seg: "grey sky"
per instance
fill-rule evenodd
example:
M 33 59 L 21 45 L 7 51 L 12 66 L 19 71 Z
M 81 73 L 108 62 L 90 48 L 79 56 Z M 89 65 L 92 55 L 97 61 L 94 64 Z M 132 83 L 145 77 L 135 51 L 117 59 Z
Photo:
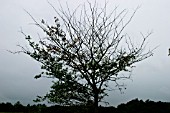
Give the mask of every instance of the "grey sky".
M 5 50 L 17 50 L 20 49 L 15 46 L 18 44 L 26 45 L 26 43 L 22 34 L 18 32 L 21 27 L 25 33 L 37 36 L 37 33 L 43 33 L 34 26 L 29 23 L 33 22 L 23 9 L 25 9 L 31 13 L 37 20 L 41 20 L 42 18 L 50 22 L 52 22 L 53 17 L 55 16 L 55 12 L 53 10 L 49 5 L 46 0 L 1 0 L 0 3 L 0 64 L 0 102 L 6 101 L 13 102 L 20 101 L 24 104 L 32 103 L 32 100 L 35 99 L 36 95 L 43 95 L 48 91 L 51 84 L 51 80 L 47 79 L 43 79 L 35 80 L 33 76 L 40 72 L 40 65 L 27 56 L 22 54 L 16 55 L 11 54 Z M 137 67 L 134 70 L 132 76 L 133 81 L 130 80 L 126 81 L 127 85 L 127 89 L 123 95 L 119 91 L 109 92 L 110 96 L 106 98 L 110 103 L 110 105 L 116 106 L 122 102 L 126 102 L 130 100 L 135 98 L 144 99 L 150 99 L 156 101 L 170 101 L 170 57 L 168 57 L 168 49 L 170 46 L 170 6 L 169 8 L 170 0 L 109 0 L 109 7 L 119 5 L 120 9 L 125 8 L 129 9 L 129 16 L 136 7 L 140 5 L 141 7 L 137 12 L 132 21 L 129 25 L 126 30 L 129 35 L 137 41 L 140 36 L 140 32 L 145 33 L 149 31 L 153 30 L 153 33 L 150 37 L 148 43 L 148 47 L 152 48 L 158 45 L 160 46 L 154 51 L 154 56 L 141 62 L 136 64 Z M 68 1 L 69 6 L 74 8 L 81 3 L 86 2 L 86 0 L 62 0 L 61 4 L 65 4 L 66 1 Z M 53 5 L 57 7 L 57 0 L 49 0 Z M 100 4 L 104 3 L 105 0 L 95 0 Z

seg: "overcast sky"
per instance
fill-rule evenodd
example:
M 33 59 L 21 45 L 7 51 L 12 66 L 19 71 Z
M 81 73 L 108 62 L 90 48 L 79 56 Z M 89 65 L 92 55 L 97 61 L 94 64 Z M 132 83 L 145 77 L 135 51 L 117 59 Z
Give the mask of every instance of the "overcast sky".
M 25 9 L 29 12 L 39 21 L 43 18 L 51 23 L 55 14 L 54 10 L 50 7 L 46 0 L 0 0 L 0 102 L 13 102 L 20 101 L 24 104 L 33 103 L 32 100 L 36 98 L 36 95 L 41 95 L 45 94 L 49 89 L 51 84 L 51 80 L 47 79 L 41 79 L 35 80 L 33 75 L 39 74 L 40 70 L 40 64 L 35 61 L 31 58 L 27 56 L 22 54 L 14 55 L 5 50 L 19 50 L 16 44 L 27 45 L 23 35 L 19 32 L 21 27 L 26 34 L 35 35 L 42 32 L 34 26 L 29 23 L 33 23 L 32 19 L 29 16 L 23 9 Z M 112 8 L 119 5 L 120 9 L 125 8 L 129 9 L 129 16 L 137 6 L 141 6 L 134 17 L 132 21 L 129 25 L 126 31 L 130 34 L 131 37 L 137 40 L 140 38 L 140 32 L 145 33 L 152 30 L 153 32 L 148 41 L 148 48 L 152 48 L 156 46 L 160 46 L 154 51 L 154 56 L 149 58 L 144 61 L 137 63 L 132 74 L 133 81 L 129 80 L 126 82 L 127 86 L 127 89 L 123 95 L 119 91 L 109 92 L 110 96 L 105 99 L 110 102 L 110 105 L 116 106 L 123 102 L 129 101 L 135 98 L 144 99 L 142 100 L 150 99 L 156 101 L 163 101 L 170 102 L 170 57 L 168 57 L 168 49 L 170 46 L 170 6 L 169 8 L 170 0 L 109 0 L 108 7 Z M 73 8 L 86 1 L 87 0 L 61 0 L 63 5 L 68 1 L 69 6 Z M 54 6 L 58 7 L 57 0 L 49 0 Z M 104 3 L 104 0 L 95 0 L 100 4 Z

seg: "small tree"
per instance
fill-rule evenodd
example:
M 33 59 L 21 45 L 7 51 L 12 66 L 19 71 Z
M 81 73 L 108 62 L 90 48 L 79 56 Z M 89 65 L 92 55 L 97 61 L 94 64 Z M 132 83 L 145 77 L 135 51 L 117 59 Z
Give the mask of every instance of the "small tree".
M 109 15 L 106 10 L 106 5 L 102 8 L 98 8 L 97 4 L 92 5 L 92 4 L 88 2 L 88 8 L 84 5 L 78 7 L 72 12 L 68 7 L 68 11 L 64 11 L 62 6 L 58 12 L 49 2 L 56 12 L 58 16 L 54 18 L 55 24 L 51 25 L 47 24 L 43 19 L 40 24 L 28 13 L 32 18 L 37 26 L 41 28 L 46 35 L 37 42 L 33 41 L 31 35 L 26 35 L 21 31 L 25 36 L 32 50 L 29 50 L 21 46 L 20 46 L 22 50 L 20 51 L 30 56 L 35 60 L 41 63 L 42 73 L 34 77 L 37 78 L 44 77 L 54 78 L 53 84 L 49 93 L 48 93 L 43 97 L 38 96 L 37 101 L 43 100 L 47 100 L 52 102 L 65 105 L 76 104 L 91 104 L 97 107 L 99 102 L 102 102 L 103 98 L 108 95 L 107 92 L 109 89 L 109 85 L 112 81 L 115 85 L 121 92 L 124 85 L 119 83 L 118 81 L 124 79 L 129 79 L 131 75 L 123 75 L 118 73 L 123 72 L 130 72 L 136 62 L 139 62 L 153 55 L 152 50 L 144 51 L 146 44 L 146 40 L 151 33 L 148 33 L 146 36 L 142 35 L 142 40 L 140 45 L 135 45 L 128 35 L 124 31 L 124 30 L 131 20 L 135 13 L 137 8 L 128 20 L 126 17 L 127 11 L 123 10 L 117 14 L 117 6 Z

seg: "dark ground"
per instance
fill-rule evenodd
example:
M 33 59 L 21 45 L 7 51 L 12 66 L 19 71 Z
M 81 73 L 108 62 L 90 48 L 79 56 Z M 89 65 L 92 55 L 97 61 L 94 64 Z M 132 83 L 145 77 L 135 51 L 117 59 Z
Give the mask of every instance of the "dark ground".
M 0 103 L 0 113 L 94 113 L 94 111 L 93 107 L 85 106 L 53 106 L 47 107 L 47 106 L 43 104 L 31 105 L 24 106 L 19 102 L 18 102 L 13 105 L 10 103 Z M 135 99 L 123 104 L 123 103 L 117 106 L 117 108 L 111 106 L 109 107 L 99 107 L 98 109 L 98 113 L 170 113 L 170 103 L 164 102 L 156 102 L 149 100 L 144 101 L 142 100 Z

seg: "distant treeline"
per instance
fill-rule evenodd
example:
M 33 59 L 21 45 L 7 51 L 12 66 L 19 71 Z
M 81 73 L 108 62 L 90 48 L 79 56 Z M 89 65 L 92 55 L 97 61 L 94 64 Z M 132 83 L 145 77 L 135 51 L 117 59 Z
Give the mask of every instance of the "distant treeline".
M 19 102 L 15 103 L 14 105 L 8 102 L 6 103 L 0 103 L 0 112 L 6 112 L 27 113 L 94 113 L 93 107 L 87 106 L 57 106 L 59 105 L 51 106 L 46 106 L 45 104 L 29 105 L 29 104 L 26 106 L 23 105 Z M 170 113 L 170 103 L 162 102 L 155 102 L 150 100 L 142 101 L 144 100 L 135 99 L 130 101 L 125 104 L 121 104 L 116 107 L 104 107 L 100 106 L 98 109 L 98 113 Z

